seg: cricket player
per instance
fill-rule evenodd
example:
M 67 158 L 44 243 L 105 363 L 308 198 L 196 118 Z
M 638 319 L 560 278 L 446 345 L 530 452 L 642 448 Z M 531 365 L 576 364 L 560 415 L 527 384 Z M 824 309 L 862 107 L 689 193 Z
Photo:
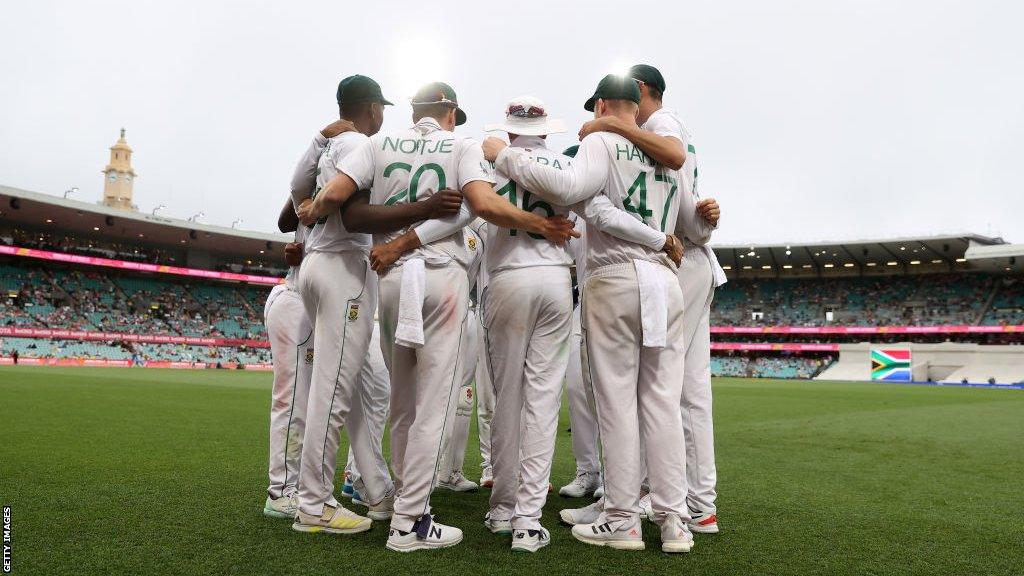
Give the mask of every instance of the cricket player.
M 481 457 L 481 476 L 479 485 L 486 488 L 493 488 L 493 474 L 490 455 L 491 437 L 490 430 L 494 412 L 495 394 L 490 375 L 490 369 L 487 361 L 486 348 L 479 344 L 479 334 L 483 334 L 482 315 L 476 312 L 483 309 L 483 300 L 488 283 L 486 267 L 482 265 L 486 258 L 487 248 L 485 239 L 488 234 L 489 224 L 479 217 L 466 227 L 473 231 L 479 240 L 476 273 L 470 272 L 471 297 L 475 291 L 475 303 L 474 312 L 471 317 L 476 321 L 475 329 L 478 335 L 477 357 L 475 362 L 468 360 L 475 365 L 474 380 L 477 406 L 478 440 Z
M 644 449 L 656 520 L 660 526 L 663 552 L 686 552 L 692 548 L 685 497 L 685 456 L 678 448 L 684 441 L 679 405 L 682 385 L 677 377 L 683 370 L 684 346 L 682 339 L 682 295 L 670 257 L 653 249 L 616 238 L 587 223 L 587 273 L 583 296 L 582 322 L 605 462 L 605 509 L 595 523 L 574 525 L 573 536 L 585 543 L 629 550 L 643 549 L 639 501 L 642 478 L 640 451 Z M 603 194 L 617 207 L 632 213 L 656 231 L 674 230 L 679 200 L 672 191 L 670 176 L 625 138 L 608 132 L 596 132 L 583 139 L 572 165 L 561 170 L 538 162 L 532 154 L 511 148 L 496 137 L 484 141 L 485 156 L 495 161 L 496 168 L 546 201 L 569 205 Z M 598 118 L 611 115 L 635 122 L 640 100 L 639 86 L 632 79 L 608 74 L 584 106 Z
M 382 452 L 382 443 L 388 412 L 390 396 L 390 377 L 381 352 L 379 322 L 374 318 L 370 343 L 366 360 L 360 373 L 359 400 L 373 451 L 377 478 L 389 476 L 388 465 Z M 345 482 L 341 494 L 353 498 L 353 504 L 368 505 L 363 493 L 367 490 L 355 459 L 354 450 L 350 444 L 345 471 Z M 390 509 L 368 513 L 372 520 L 381 520 L 390 519 Z
M 366 260 L 370 242 L 368 235 L 347 229 L 338 210 L 310 219 L 299 216 L 304 225 L 314 225 L 307 238 L 305 263 L 300 272 L 299 285 L 305 307 L 314 325 L 314 339 L 321 341 L 320 350 L 315 356 L 301 460 L 298 493 L 299 508 L 293 527 L 296 531 L 347 534 L 370 529 L 370 520 L 342 507 L 332 495 L 341 426 L 346 425 L 357 465 L 361 473 L 371 517 L 386 518 L 390 515 L 395 490 L 387 471 L 376 465 L 371 434 L 365 424 L 360 402 L 353 401 L 370 342 L 376 298 L 376 277 Z M 337 170 L 337 166 L 349 152 L 379 130 L 383 120 L 383 106 L 390 104 L 383 96 L 378 84 L 367 76 L 355 75 L 341 81 L 337 95 L 341 116 L 354 124 L 358 131 L 342 133 L 327 142 L 318 162 L 316 198 Z M 301 209 L 313 202 L 300 191 L 293 190 L 293 202 Z
M 512 550 L 535 552 L 550 542 L 549 532 L 540 525 L 541 510 L 547 496 L 557 424 L 562 382 L 568 360 L 568 346 L 573 305 L 569 268 L 573 261 L 565 249 L 517 230 L 491 228 L 486 240 L 489 247 L 485 264 L 488 278 L 486 305 L 484 309 L 485 343 L 497 399 L 492 424 L 491 464 L 494 472 L 494 484 L 485 525 L 494 532 L 512 531 Z M 559 170 L 569 165 L 571 159 L 545 148 L 546 135 L 564 131 L 564 123 L 549 118 L 543 101 L 531 96 L 520 96 L 507 104 L 504 122 L 485 126 L 486 131 L 507 131 L 512 146 L 531 154 L 536 161 Z M 497 174 L 498 193 L 517 206 L 550 216 L 567 213 L 569 208 L 534 199 L 530 191 L 499 170 Z M 659 249 L 669 242 L 665 234 L 656 231 L 606 201 L 605 209 L 638 232 L 625 232 L 626 239 L 651 244 Z M 574 206 L 573 210 L 606 231 L 607 220 L 594 200 Z
M 463 350 L 463 367 L 460 379 L 460 386 L 454 408 L 454 421 L 451 432 L 446 438 L 442 450 L 442 458 L 439 468 L 438 487 L 457 492 L 469 492 L 478 490 L 479 485 L 465 477 L 462 471 L 468 442 L 470 419 L 472 415 L 475 395 L 473 383 L 477 367 L 479 344 L 479 324 L 474 303 L 474 296 L 483 257 L 483 242 L 473 226 L 467 226 L 463 229 L 467 251 L 469 255 L 468 275 L 470 300 L 467 321 L 461 346 Z
M 269 484 L 263 512 L 268 517 L 293 519 L 297 510 L 296 490 L 298 481 L 299 463 L 311 374 L 313 352 L 312 327 L 295 284 L 302 257 L 302 246 L 306 229 L 300 226 L 289 198 L 282 210 L 278 225 L 282 232 L 294 232 L 294 241 L 286 246 L 286 260 L 290 265 L 285 281 L 272 289 L 265 304 L 264 319 L 271 346 L 274 378 L 270 420 L 269 465 Z
M 449 221 L 427 222 L 404 232 L 377 233 L 370 263 L 381 275 L 379 290 L 383 352 L 392 376 L 391 419 L 392 460 L 398 487 L 387 545 L 388 549 L 405 552 L 453 546 L 462 540 L 462 530 L 433 521 L 429 504 L 444 435 L 452 424 L 450 410 L 460 372 L 461 344 L 467 313 L 468 291 L 467 256 L 462 228 L 469 222 L 460 216 Z M 413 98 L 413 128 L 375 136 L 343 160 L 339 173 L 314 202 L 300 210 L 300 219 L 316 218 L 333 211 L 352 198 L 357 190 L 370 189 L 368 204 L 377 206 L 416 205 L 451 185 L 460 189 L 476 214 L 499 225 L 524 228 L 560 243 L 572 233 L 571 224 L 563 219 L 547 219 L 514 209 L 493 193 L 491 172 L 475 141 L 450 132 L 467 118 L 459 106 L 453 88 L 439 81 L 422 87 Z M 359 209 L 358 201 L 345 209 L 346 217 Z
M 577 220 L 577 229 L 583 233 L 579 240 L 570 243 L 569 250 L 576 265 L 576 286 L 574 292 L 574 306 L 569 344 L 569 358 L 565 378 L 565 386 L 569 409 L 572 449 L 576 467 L 576 475 L 572 481 L 559 489 L 559 494 L 568 497 L 579 497 L 592 496 L 600 499 L 603 495 L 603 484 L 601 479 L 597 424 L 593 396 L 589 382 L 585 383 L 582 362 L 582 332 L 580 316 L 581 293 L 586 269 L 585 226 L 583 220 Z M 573 145 L 563 151 L 564 156 L 575 157 L 579 145 Z M 600 507 L 595 507 L 596 512 L 589 521 L 593 521 L 603 508 L 603 501 Z
M 596 119 L 584 125 L 580 132 L 581 137 L 596 131 L 609 131 L 627 138 L 657 162 L 679 170 L 680 211 L 675 234 L 684 239 L 685 256 L 677 274 L 684 298 L 684 339 L 686 351 L 681 408 L 686 441 L 687 471 L 687 503 L 691 516 L 689 527 L 694 532 L 717 533 L 716 498 L 716 470 L 714 452 L 710 363 L 710 308 L 716 287 L 725 283 L 726 277 L 708 243 L 720 217 L 720 208 L 714 199 L 699 199 L 697 155 L 691 136 L 674 110 L 663 107 L 662 100 L 667 84 L 658 69 L 645 63 L 632 66 L 629 75 L 640 84 L 641 99 L 636 123 L 623 122 L 614 117 Z M 641 501 L 642 507 L 648 508 L 649 496 Z

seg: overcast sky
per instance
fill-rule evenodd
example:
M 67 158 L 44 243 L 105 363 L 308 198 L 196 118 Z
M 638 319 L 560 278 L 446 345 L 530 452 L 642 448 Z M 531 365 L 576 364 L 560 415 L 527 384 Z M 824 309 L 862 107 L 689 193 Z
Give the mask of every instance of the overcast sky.
M 144 212 L 166 203 L 165 215 L 184 218 L 203 210 L 206 223 L 227 225 L 241 217 L 244 228 L 272 231 L 295 163 L 316 131 L 338 117 L 334 96 L 338 79 L 357 72 L 375 77 L 396 106 L 387 108 L 385 130 L 410 124 L 409 98 L 419 83 L 442 78 L 454 86 L 470 121 L 459 130 L 481 137 L 482 124 L 499 119 L 508 98 L 529 92 L 545 100 L 552 115 L 566 119 L 573 133 L 551 138 L 559 149 L 575 141 L 575 129 L 589 117 L 581 106 L 603 74 L 639 61 L 659 66 L 667 80 L 666 105 L 677 109 L 695 138 L 704 195 L 719 198 L 724 216 L 715 243 L 770 242 L 900 236 L 957 231 L 1000 234 L 1012 241 L 1023 241 L 1024 153 L 1024 2 L 863 1 L 778 1 L 480 2 L 241 2 L 56 1 L 4 2 L 0 18 L 0 184 L 53 194 L 78 185 L 80 200 L 99 201 L 103 183 L 100 172 L 122 125 L 135 152 L 136 202 Z

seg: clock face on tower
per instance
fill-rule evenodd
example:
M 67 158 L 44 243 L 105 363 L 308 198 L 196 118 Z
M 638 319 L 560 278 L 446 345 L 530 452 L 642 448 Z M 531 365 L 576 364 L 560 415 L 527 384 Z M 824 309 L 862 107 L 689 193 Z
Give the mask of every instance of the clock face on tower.
M 117 174 L 114 172 L 112 172 L 108 174 L 108 180 L 111 182 L 115 182 L 117 178 Z
M 125 175 L 124 178 L 125 182 L 129 184 L 131 183 L 132 179 L 131 175 Z

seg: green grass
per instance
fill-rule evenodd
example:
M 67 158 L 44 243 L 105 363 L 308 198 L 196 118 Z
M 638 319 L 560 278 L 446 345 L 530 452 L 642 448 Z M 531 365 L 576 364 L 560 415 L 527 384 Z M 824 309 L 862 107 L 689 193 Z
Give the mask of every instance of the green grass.
M 464 495 L 438 491 L 432 502 L 441 519 L 463 528 L 466 540 L 454 549 L 401 555 L 384 550 L 385 524 L 357 536 L 306 535 L 291 531 L 287 522 L 262 517 L 270 375 L 266 373 L 4 367 L 0 371 L 0 503 L 13 507 L 14 574 L 143 573 L 178 574 L 639 574 L 1022 574 L 1024 563 L 1024 392 L 1011 390 L 718 379 L 715 384 L 721 535 L 697 535 L 694 552 L 677 557 L 659 553 L 657 528 L 645 524 L 646 552 L 625 552 L 593 548 L 574 541 L 567 528 L 557 525 L 557 509 L 584 503 L 552 495 L 543 518 L 554 543 L 533 556 L 510 554 L 507 538 L 493 536 L 481 526 L 488 492 Z M 574 470 L 564 409 L 552 480 L 556 486 L 569 481 Z M 474 431 L 467 459 L 467 475 L 479 475 Z

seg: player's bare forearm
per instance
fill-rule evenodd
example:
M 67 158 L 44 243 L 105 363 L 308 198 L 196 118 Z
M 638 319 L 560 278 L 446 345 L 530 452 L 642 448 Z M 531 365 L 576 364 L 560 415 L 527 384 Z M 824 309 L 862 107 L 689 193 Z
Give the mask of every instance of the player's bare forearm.
M 369 204 L 369 193 L 364 191 L 355 195 L 346 202 L 342 209 L 342 216 L 346 229 L 353 232 L 374 233 L 385 233 L 395 231 L 425 220 L 444 218 L 458 214 L 462 201 L 462 194 L 458 191 L 443 189 L 431 195 L 428 199 L 417 202 L 397 204 L 387 206 Z
M 617 122 L 612 125 L 612 131 L 624 137 L 638 147 L 656 163 L 674 170 L 681 169 L 686 159 L 686 153 L 682 142 L 675 138 L 660 135 L 644 130 L 636 125 L 622 122 Z
M 420 203 L 402 204 L 396 204 L 387 206 L 370 204 L 368 196 L 364 191 L 352 197 L 343 207 L 342 218 L 346 229 L 351 232 L 372 233 L 386 233 L 395 231 L 423 220 L 427 218 L 426 210 Z
M 495 194 L 490 185 L 486 184 L 475 187 L 476 181 L 466 186 L 463 191 L 470 207 L 476 215 L 491 223 L 504 228 L 513 229 L 522 229 L 537 233 L 541 233 L 534 227 L 541 226 L 544 219 L 531 213 L 523 211 Z
M 504 228 L 525 230 L 543 236 L 555 244 L 562 244 L 570 237 L 579 237 L 579 233 L 573 230 L 573 224 L 563 216 L 546 218 L 521 210 L 495 194 L 490 184 L 479 182 L 472 182 L 462 189 L 466 199 L 474 213 L 488 222 Z
M 318 193 L 313 201 L 299 206 L 298 215 L 300 222 L 307 225 L 311 225 L 319 219 L 339 210 L 342 205 L 356 192 L 356 184 L 349 176 L 343 173 L 339 173 Z
M 278 222 L 279 230 L 283 233 L 293 232 L 297 229 L 299 222 L 298 216 L 296 215 L 291 198 L 289 197 L 286 201 L 280 212 Z
M 370 255 L 370 260 L 371 268 L 377 272 L 382 273 L 392 266 L 400 257 L 406 253 L 419 248 L 422 244 L 414 230 L 410 230 L 402 235 L 386 243 L 374 246 L 371 250 Z

